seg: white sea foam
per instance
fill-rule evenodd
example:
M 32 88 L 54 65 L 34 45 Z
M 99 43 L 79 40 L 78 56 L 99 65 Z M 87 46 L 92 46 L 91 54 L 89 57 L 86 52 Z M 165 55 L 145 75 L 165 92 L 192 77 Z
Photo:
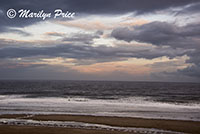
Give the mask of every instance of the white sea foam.
M 22 96 L 18 95 L 0 95 L 0 114 L 10 113 L 8 114 L 23 113 L 46 114 L 58 113 L 61 114 L 78 114 L 102 116 L 125 116 L 132 117 L 153 118 L 172 119 L 191 120 L 195 120 L 200 121 L 200 104 L 179 104 L 165 103 L 149 101 L 145 101 L 149 98 L 133 97 L 124 99 L 112 100 L 91 99 L 85 98 L 58 98 L 54 97 L 34 98 L 27 98 L 23 94 Z

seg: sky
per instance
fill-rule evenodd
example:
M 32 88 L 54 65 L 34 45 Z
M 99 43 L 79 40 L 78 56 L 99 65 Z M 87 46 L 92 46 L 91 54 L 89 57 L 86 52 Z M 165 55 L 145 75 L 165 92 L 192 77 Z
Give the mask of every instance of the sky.
M 50 80 L 90 80 L 145 81 L 187 82 L 200 82 L 200 2 L 196 0 L 117 0 L 50 0 L 46 1 L 36 0 L 0 0 L 0 79 L 8 79 L 27 80 L 31 79 Z M 19 10 L 30 10 L 29 13 L 51 13 L 52 16 L 44 19 L 40 17 L 19 17 Z M 61 9 L 63 13 L 74 13 L 73 18 L 60 16 L 54 19 L 55 9 Z M 8 9 L 14 9 L 17 15 L 12 18 L 8 17 Z

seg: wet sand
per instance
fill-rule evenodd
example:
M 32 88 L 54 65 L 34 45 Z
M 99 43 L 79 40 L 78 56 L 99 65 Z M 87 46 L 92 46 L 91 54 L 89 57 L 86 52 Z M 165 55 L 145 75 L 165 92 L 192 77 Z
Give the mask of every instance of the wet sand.
M 194 121 L 171 120 L 155 119 L 147 119 L 128 117 L 115 117 L 99 116 L 95 116 L 73 115 L 36 115 L 32 117 L 30 117 L 26 115 L 0 115 L 0 118 L 21 118 L 37 120 L 46 121 L 52 120 L 55 121 L 72 121 L 90 123 L 107 125 L 111 126 L 124 127 L 148 128 L 153 128 L 172 131 L 188 133 L 195 134 L 200 134 L 200 122 Z M 57 133 L 55 134 L 69 133 L 71 134 L 76 133 L 83 134 L 87 133 L 88 134 L 92 133 L 99 134 L 105 134 L 109 133 L 110 134 L 114 133 L 116 134 L 121 133 L 121 134 L 129 132 L 106 131 L 108 130 L 92 130 L 73 128 L 61 128 L 55 127 L 55 128 L 35 126 L 18 126 L 0 125 L 0 132 L 3 132 L 3 134 L 19 134 L 17 133 L 23 134 L 30 133 L 28 134 L 35 133 L 50 134 Z
M 130 134 L 127 132 L 109 131 L 103 130 L 92 130 L 86 129 L 70 128 L 65 128 L 51 127 L 47 127 L 31 126 L 14 126 L 0 125 L 0 133 L 3 134 Z M 131 134 L 133 134 L 132 132 Z

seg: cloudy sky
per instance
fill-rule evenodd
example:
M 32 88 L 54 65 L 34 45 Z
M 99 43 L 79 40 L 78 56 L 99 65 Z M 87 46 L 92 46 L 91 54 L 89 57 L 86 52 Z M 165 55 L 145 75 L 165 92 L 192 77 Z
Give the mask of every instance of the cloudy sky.
M 50 0 L 46 1 L 36 0 L 0 0 L 0 79 L 30 79 L 87 80 L 117 80 L 140 81 L 169 81 L 192 82 L 200 82 L 200 2 L 197 0 L 58 0 Z M 61 17 L 55 18 L 51 17 L 44 20 L 41 18 L 20 18 L 18 11 L 15 18 L 12 19 L 7 17 L 7 13 L 8 9 L 14 9 L 17 11 L 21 9 L 30 10 L 30 12 L 37 13 L 42 10 L 46 13 L 50 13 L 54 14 L 54 9 L 62 9 L 63 12 L 75 12 L 74 18 L 65 18 Z

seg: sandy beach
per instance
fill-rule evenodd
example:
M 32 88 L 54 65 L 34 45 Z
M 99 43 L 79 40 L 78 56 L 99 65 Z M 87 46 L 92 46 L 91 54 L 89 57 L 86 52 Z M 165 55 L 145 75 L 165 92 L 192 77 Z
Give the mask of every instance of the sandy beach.
M 128 117 L 114 117 L 96 116 L 74 115 L 36 115 L 32 116 L 28 115 L 2 115 L 1 114 L 0 119 L 29 119 L 39 121 L 67 121 L 80 122 L 96 124 L 107 125 L 109 126 L 131 128 L 129 127 L 140 128 L 151 128 L 161 130 L 165 130 L 175 132 L 179 132 L 195 134 L 199 134 L 200 132 L 200 122 L 194 121 L 173 120 L 153 119 L 147 119 Z M 82 128 L 84 129 L 76 128 L 70 128 L 54 127 L 38 126 L 16 125 L 11 125 L 7 124 L 5 125 L 0 125 L 0 129 L 3 134 L 19 134 L 17 133 L 23 134 L 30 133 L 28 134 L 34 133 L 51 134 L 55 133 L 57 134 L 68 133 L 72 134 L 76 133 L 83 134 L 87 133 L 88 134 L 92 133 L 99 134 L 105 134 L 110 133 L 108 134 L 116 133 L 114 134 L 123 133 L 148 133 L 148 131 L 126 132 L 125 131 L 109 130 L 88 129 Z
M 41 127 L 25 126 L 10 126 L 0 125 L 0 130 L 2 134 L 128 134 L 128 132 L 121 132 L 113 131 L 97 130 L 80 129 L 64 128 L 57 128 L 53 127 L 55 128 L 49 127 Z

